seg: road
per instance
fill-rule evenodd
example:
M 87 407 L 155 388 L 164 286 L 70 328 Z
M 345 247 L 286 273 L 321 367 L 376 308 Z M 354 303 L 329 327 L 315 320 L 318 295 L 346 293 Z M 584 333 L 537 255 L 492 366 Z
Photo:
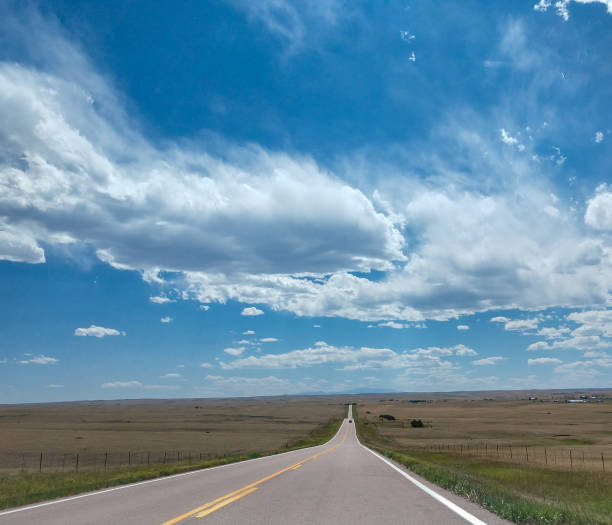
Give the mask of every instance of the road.
M 350 408 L 347 416 L 334 439 L 321 446 L 104 490 L 0 512 L 0 525 L 52 524 L 105 525 L 111 524 L 132 525 L 173 525 L 177 523 L 205 525 L 236 524 L 314 524 L 442 524 L 447 525 L 471 523 L 475 525 L 510 523 L 473 504 L 431 484 L 379 456 L 360 444 L 356 437 L 354 425 L 348 421 L 352 417 Z

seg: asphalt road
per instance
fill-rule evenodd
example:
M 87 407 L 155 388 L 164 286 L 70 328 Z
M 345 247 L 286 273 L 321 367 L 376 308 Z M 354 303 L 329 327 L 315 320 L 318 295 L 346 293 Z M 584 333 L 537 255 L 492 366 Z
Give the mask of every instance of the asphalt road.
M 508 522 L 469 502 L 431 484 L 373 453 L 358 442 L 353 424 L 346 419 L 337 435 L 325 445 L 282 454 L 85 494 L 0 512 L 0 524 L 13 525 L 40 524 L 51 525 L 82 524 L 93 525 L 124 524 L 128 525 L 188 523 L 206 525 L 235 524 L 339 524 L 441 524 L 448 525 L 469 523 L 494 525 Z

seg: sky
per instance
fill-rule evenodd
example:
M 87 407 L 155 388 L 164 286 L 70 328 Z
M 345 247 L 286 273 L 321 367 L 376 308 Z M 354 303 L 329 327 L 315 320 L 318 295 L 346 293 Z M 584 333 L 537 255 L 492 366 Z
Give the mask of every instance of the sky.
M 101 399 L 281 395 L 322 393 L 612 387 L 612 0 L 550 0 L 345 2 L 338 0 L 185 1 L 173 2 L 1 1 L 0 12 L 0 403 Z

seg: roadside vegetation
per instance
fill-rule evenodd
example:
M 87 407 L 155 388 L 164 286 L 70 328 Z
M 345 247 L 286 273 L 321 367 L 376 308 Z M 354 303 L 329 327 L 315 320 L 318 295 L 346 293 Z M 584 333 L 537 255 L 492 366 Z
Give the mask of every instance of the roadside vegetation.
M 576 471 L 572 472 L 548 469 L 532 465 L 511 463 L 480 457 L 463 456 L 451 451 L 431 451 L 403 445 L 384 432 L 384 426 L 361 417 L 355 406 L 353 414 L 360 440 L 373 449 L 406 466 L 411 470 L 438 485 L 479 504 L 502 517 L 516 523 L 535 524 L 564 524 L 581 525 L 612 524 L 612 474 L 603 472 Z M 421 431 L 412 425 L 410 431 L 415 432 Z
M 256 451 L 246 454 L 209 459 L 202 461 L 197 460 L 171 464 L 157 464 L 116 467 L 105 470 L 99 469 L 87 469 L 77 472 L 64 472 L 53 470 L 46 472 L 32 472 L 20 471 L 15 473 L 0 475 L 0 509 L 19 506 L 37 502 L 120 485 L 227 464 L 323 444 L 333 437 L 339 428 L 343 418 L 334 418 L 318 426 L 304 438 L 285 443 L 284 448 L 265 451 Z

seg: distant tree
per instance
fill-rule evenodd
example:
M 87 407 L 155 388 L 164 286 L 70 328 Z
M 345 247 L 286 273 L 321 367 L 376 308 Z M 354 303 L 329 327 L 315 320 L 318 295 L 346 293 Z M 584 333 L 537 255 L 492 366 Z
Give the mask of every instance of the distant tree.
M 419 428 L 424 427 L 424 423 L 419 419 L 412 419 L 410 423 L 413 428 Z
M 393 415 L 387 414 L 380 414 L 379 417 L 379 419 L 383 420 L 384 419 L 391 421 L 396 419 Z

